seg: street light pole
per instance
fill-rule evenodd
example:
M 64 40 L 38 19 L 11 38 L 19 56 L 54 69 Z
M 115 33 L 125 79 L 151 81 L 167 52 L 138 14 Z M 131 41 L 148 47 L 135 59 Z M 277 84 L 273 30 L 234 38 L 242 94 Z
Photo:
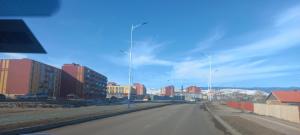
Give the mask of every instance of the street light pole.
M 211 82 L 212 84 L 211 80 L 212 82 L 212 68 L 211 55 L 208 55 L 209 63 L 209 75 L 208 79 L 209 77 L 208 82 L 208 92 L 210 93 L 209 95 L 209 99 L 211 102 L 212 96 L 212 87 Z
M 210 74 L 209 77 L 209 90 L 212 90 L 212 83 L 211 85 L 212 81 L 212 67 L 211 56 L 209 56 L 209 61 L 210 67 L 209 71 L 210 69 L 209 74 Z
M 132 89 L 131 88 L 132 70 L 132 56 L 133 40 L 133 31 L 137 28 L 148 23 L 145 22 L 137 25 L 133 25 L 132 23 L 130 37 L 130 42 L 129 57 L 129 67 L 128 76 L 129 74 L 128 79 L 129 83 L 128 90 L 128 108 L 130 108 L 130 104 L 131 92 Z
M 129 56 L 129 69 L 128 73 L 129 71 L 129 76 L 128 81 L 129 79 L 129 83 L 128 86 L 129 84 L 128 89 L 128 108 L 130 108 L 130 103 L 131 89 L 131 71 L 132 57 L 132 47 L 133 45 L 132 40 L 133 36 L 132 38 L 134 28 L 132 24 L 131 29 L 130 43 Z

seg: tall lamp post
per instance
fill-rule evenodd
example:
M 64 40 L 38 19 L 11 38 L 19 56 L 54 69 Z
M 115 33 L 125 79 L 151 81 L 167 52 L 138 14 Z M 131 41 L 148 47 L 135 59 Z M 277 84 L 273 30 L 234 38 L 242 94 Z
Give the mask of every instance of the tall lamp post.
M 128 95 L 128 108 L 130 108 L 130 104 L 131 90 L 131 80 L 132 76 L 131 78 L 132 74 L 131 76 L 132 72 L 132 68 L 131 70 L 132 66 L 132 56 L 133 40 L 133 31 L 137 28 L 146 24 L 148 23 L 144 22 L 143 23 L 135 25 L 132 24 L 131 29 L 130 38 L 130 42 L 129 57 L 129 71 L 128 76 L 129 74 L 128 78 L 129 82 Z
M 216 70 L 212 71 L 211 76 L 211 81 L 210 86 L 211 84 L 211 88 L 212 90 L 212 86 L 214 79 L 213 81 L 215 74 L 215 73 L 219 71 L 218 69 L 214 69 Z M 215 97 L 217 96 L 217 90 L 213 90 L 213 96 L 214 94 L 213 98 L 215 101 Z
M 211 60 L 212 62 L 211 57 L 210 55 L 208 56 L 209 60 L 209 68 L 210 66 L 209 71 L 209 91 L 213 90 L 212 89 L 212 83 L 211 85 L 212 81 L 212 64 Z
M 208 87 L 209 97 L 208 97 L 211 102 L 211 100 L 212 96 L 211 98 L 212 90 L 212 56 L 204 53 L 201 54 L 205 56 L 208 58 L 209 64 L 209 70 L 208 83 Z

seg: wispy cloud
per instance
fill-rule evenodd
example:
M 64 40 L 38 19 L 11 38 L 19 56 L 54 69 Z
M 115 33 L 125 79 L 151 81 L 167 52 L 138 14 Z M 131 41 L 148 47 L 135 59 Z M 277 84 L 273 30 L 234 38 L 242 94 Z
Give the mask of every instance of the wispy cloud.
M 275 18 L 272 24 L 264 30 L 260 30 L 248 31 L 251 33 L 259 33 L 264 32 L 263 36 L 252 35 L 251 40 L 247 39 L 243 44 L 236 45 L 224 50 L 217 50 L 212 53 L 213 79 L 216 82 L 226 83 L 269 78 L 285 76 L 293 74 L 295 70 L 300 70 L 300 64 L 297 62 L 290 62 L 283 65 L 271 62 L 275 60 L 274 55 L 283 53 L 292 48 L 300 46 L 300 22 L 298 8 L 293 7 L 284 11 Z M 207 82 L 209 74 L 209 63 L 207 57 L 195 57 L 194 54 L 200 52 L 205 52 L 205 50 L 214 48 L 215 42 L 221 42 L 225 37 L 224 31 L 217 29 L 208 37 L 196 44 L 196 47 L 191 49 L 188 53 L 190 55 L 180 60 L 167 60 L 160 57 L 164 47 L 168 43 L 162 42 L 157 42 L 153 40 L 148 40 L 136 42 L 135 43 L 133 51 L 133 64 L 135 68 L 143 66 L 154 65 L 166 66 L 171 67 L 171 71 L 163 75 L 167 76 L 158 78 L 182 79 L 195 82 L 195 80 L 202 84 Z M 232 37 L 230 43 L 235 45 L 237 41 L 241 42 L 241 36 L 243 39 L 243 35 L 239 35 L 237 38 Z M 128 55 L 123 56 L 125 57 L 117 58 L 122 63 L 128 64 Z
M 44 60 L 41 61 L 45 61 L 45 63 L 49 63 L 47 64 L 54 66 L 58 68 L 60 68 L 64 65 L 62 64 L 69 64 L 73 63 L 82 64 L 78 59 L 75 59 L 71 57 L 66 56 L 64 57 L 48 57 L 46 58 L 48 59 Z
M 289 24 L 294 23 L 298 23 L 300 20 L 300 5 L 297 5 L 297 6 L 290 8 L 287 10 L 276 16 L 277 17 L 275 22 L 275 26 L 280 26 Z
M 159 43 L 152 40 L 144 40 L 146 41 L 141 41 L 135 42 L 135 45 L 133 49 L 133 65 L 135 66 L 152 65 L 160 65 L 169 66 L 173 64 L 173 62 L 161 59 L 157 57 L 157 55 L 162 47 L 168 43 Z
M 189 52 L 192 53 L 200 52 L 213 46 L 215 42 L 223 38 L 224 34 L 224 31 L 219 28 L 216 28 L 212 34 L 208 37 L 206 39 L 202 40 L 201 41 L 197 43 L 196 47 Z
M 247 43 L 239 45 L 233 48 L 214 52 L 212 56 L 213 66 L 214 69 L 218 69 L 218 72 L 214 73 L 214 77 L 216 81 L 222 82 L 226 82 L 247 80 L 269 78 L 290 75 L 294 72 L 291 71 L 300 69 L 300 64 L 294 63 L 285 66 L 268 62 L 272 59 L 272 55 L 282 53 L 286 50 L 300 45 L 300 6 L 299 6 L 288 9 L 278 16 L 274 21 L 275 22 L 268 31 L 271 31 L 264 37 L 256 37 L 254 36 L 253 40 Z M 175 65 L 173 67 L 171 74 L 174 78 L 191 79 L 196 79 L 203 82 L 207 81 L 209 73 L 209 64 L 208 59 L 204 57 L 199 60 L 195 59 L 190 59 L 183 61 L 179 62 Z M 209 43 L 220 39 L 222 37 L 217 34 L 208 39 L 204 43 L 211 44 Z M 198 45 L 197 47 L 190 51 L 201 51 Z M 255 31 L 259 33 L 259 30 Z M 293 25 L 289 24 L 293 23 Z
M 223 51 L 217 53 L 216 60 L 222 62 L 229 62 L 235 60 L 241 60 L 254 57 L 268 56 L 274 54 L 278 53 L 287 49 L 300 45 L 300 27 L 296 27 L 292 29 L 280 30 L 279 31 L 279 32 L 275 34 L 265 38 L 258 41 L 255 41 L 252 43 L 241 45 L 238 47 Z
M 133 67 L 137 68 L 143 66 L 155 65 L 164 66 L 171 66 L 175 63 L 174 62 L 167 60 L 162 59 L 158 57 L 158 54 L 163 47 L 167 44 L 169 43 L 165 42 L 157 42 L 152 39 L 148 39 L 146 40 L 140 41 L 136 41 L 134 44 L 134 46 L 132 52 L 132 61 Z M 109 58 L 110 61 L 116 63 L 116 64 L 127 65 L 129 61 L 129 56 L 128 51 L 122 56 L 124 57 L 113 57 Z

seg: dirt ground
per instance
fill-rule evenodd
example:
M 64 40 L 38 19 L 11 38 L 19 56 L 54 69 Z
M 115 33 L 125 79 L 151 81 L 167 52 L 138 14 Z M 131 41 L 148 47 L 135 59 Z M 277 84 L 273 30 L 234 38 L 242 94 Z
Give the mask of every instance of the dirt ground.
M 244 135 L 285 135 L 280 133 L 279 133 L 271 129 L 269 129 L 260 125 L 256 123 L 242 118 L 238 116 L 221 116 L 221 118 L 229 124 L 239 132 Z

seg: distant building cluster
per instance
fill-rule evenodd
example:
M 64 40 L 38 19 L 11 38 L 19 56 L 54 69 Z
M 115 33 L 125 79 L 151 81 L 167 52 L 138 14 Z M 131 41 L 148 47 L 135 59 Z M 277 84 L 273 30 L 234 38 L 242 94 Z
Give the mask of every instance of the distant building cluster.
M 128 96 L 129 92 L 129 85 L 118 85 L 115 83 L 109 83 L 107 86 L 107 98 L 113 98 L 111 97 L 120 98 L 124 98 Z M 136 96 L 136 89 L 132 87 L 131 88 L 130 95 L 134 97 Z
M 4 95 L 11 98 L 51 98 L 74 99 L 102 99 L 114 97 L 119 98 L 123 98 L 128 96 L 129 90 L 129 85 L 119 85 L 114 82 L 107 82 L 107 77 L 93 70 L 88 67 L 73 63 L 71 64 L 64 64 L 61 69 L 44 63 L 29 59 L 2 59 L 0 62 L 0 94 Z M 140 83 L 135 83 L 131 88 L 130 95 L 134 98 L 139 97 L 143 98 L 147 93 L 145 85 Z
M 67 64 L 63 65 L 61 69 L 34 60 L 28 59 L 4 59 L 0 61 L 0 93 L 8 97 L 14 97 L 25 96 L 29 97 L 50 98 L 73 98 L 90 99 L 97 98 L 102 99 L 106 97 L 106 93 L 107 77 L 85 66 L 82 66 L 78 64 Z
M 191 85 L 193 86 L 189 86 L 184 89 L 182 85 L 182 88 L 180 89 L 175 89 L 175 86 L 171 85 L 169 85 L 160 89 L 160 93 L 152 94 L 151 93 L 151 98 L 154 100 L 177 100 L 194 101 L 198 101 L 202 99 L 202 95 L 201 88 L 197 86 Z
M 135 83 L 131 86 L 127 85 L 121 85 L 115 82 L 108 82 L 107 77 L 85 66 L 73 63 L 69 64 L 65 64 L 60 68 L 55 67 L 47 64 L 30 59 L 2 59 L 0 62 L 0 94 L 4 95 L 11 98 L 31 98 L 76 99 L 104 99 L 109 98 L 126 99 L 130 93 L 131 99 L 142 100 L 150 100 L 150 96 L 154 100 L 186 100 L 193 101 L 200 100 L 202 93 L 200 87 L 194 86 L 190 86 L 185 89 L 175 90 L 175 86 L 171 85 L 166 86 L 157 91 L 159 94 L 147 94 L 147 89 L 145 85 L 141 83 Z

